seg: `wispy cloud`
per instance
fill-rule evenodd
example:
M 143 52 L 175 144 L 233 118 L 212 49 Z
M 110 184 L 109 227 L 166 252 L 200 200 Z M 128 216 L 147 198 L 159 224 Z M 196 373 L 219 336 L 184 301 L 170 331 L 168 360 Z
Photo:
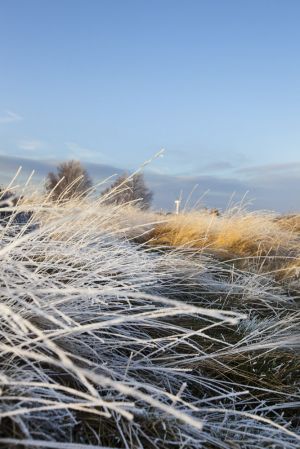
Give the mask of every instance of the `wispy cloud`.
M 96 161 L 100 158 L 106 159 L 105 155 L 99 151 L 94 150 L 86 147 L 84 147 L 75 142 L 65 142 L 66 147 L 69 151 L 68 157 L 76 159 L 80 159 L 90 161 Z
M 205 170 L 212 171 L 218 171 L 229 170 L 233 168 L 234 168 L 234 166 L 231 162 L 225 161 L 217 161 L 206 165 L 203 167 Z
M 43 147 L 43 142 L 42 142 L 38 140 L 21 140 L 18 145 L 20 149 L 27 151 L 34 151 L 32 152 L 39 150 Z
M 5 124 L 17 122 L 23 120 L 23 117 L 16 113 L 12 111 L 7 110 L 1 115 L 0 116 L 0 124 Z
M 277 174 L 282 173 L 295 172 L 296 171 L 300 173 L 300 163 L 299 161 L 295 161 L 295 162 L 271 164 L 268 164 L 259 166 L 255 166 L 243 167 L 235 171 L 239 173 L 252 176 L 264 174 L 268 173 L 269 174 Z

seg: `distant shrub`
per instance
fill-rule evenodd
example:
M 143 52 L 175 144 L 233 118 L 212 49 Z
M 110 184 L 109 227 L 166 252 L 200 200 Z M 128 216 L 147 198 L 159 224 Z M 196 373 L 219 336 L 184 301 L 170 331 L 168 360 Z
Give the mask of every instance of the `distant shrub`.
M 18 196 L 10 191 L 0 188 L 0 224 L 5 224 L 8 220 L 12 220 L 13 224 L 21 224 L 23 225 L 27 224 L 32 216 L 32 211 L 18 211 L 18 203 L 24 198 L 19 196 Z
M 92 182 L 88 172 L 84 169 L 79 161 L 71 160 L 59 164 L 57 168 L 57 173 L 49 172 L 46 179 L 45 187 L 47 192 L 51 194 L 51 198 L 56 200 L 63 199 L 64 200 L 80 196 L 85 196 L 90 188 L 92 187 Z
M 153 194 L 148 188 L 145 183 L 143 174 L 138 173 L 131 176 L 127 176 L 126 174 L 119 176 L 113 184 L 104 191 L 102 193 L 104 200 L 105 204 L 118 204 L 135 203 L 140 209 L 144 210 L 148 209 L 151 205 Z

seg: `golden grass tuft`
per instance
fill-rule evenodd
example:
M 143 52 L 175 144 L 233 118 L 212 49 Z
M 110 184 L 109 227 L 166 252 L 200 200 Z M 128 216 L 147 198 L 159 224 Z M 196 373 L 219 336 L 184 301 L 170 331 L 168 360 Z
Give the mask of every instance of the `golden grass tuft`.
M 271 261 L 281 266 L 286 264 L 289 257 L 297 257 L 300 252 L 300 243 L 299 236 L 293 227 L 284 227 L 279 221 L 275 221 L 272 214 L 261 212 L 249 213 L 232 213 L 228 212 L 221 216 L 212 215 L 205 211 L 203 212 L 190 212 L 172 216 L 164 223 L 155 226 L 148 241 L 150 245 L 157 246 L 180 247 L 191 248 L 213 253 L 223 260 L 236 259 L 236 261 L 245 262 L 246 258 L 250 263 L 259 261 L 269 266 Z
M 276 221 L 281 228 L 284 229 L 297 233 L 300 233 L 300 214 L 291 214 L 289 215 L 285 215 L 278 217 Z

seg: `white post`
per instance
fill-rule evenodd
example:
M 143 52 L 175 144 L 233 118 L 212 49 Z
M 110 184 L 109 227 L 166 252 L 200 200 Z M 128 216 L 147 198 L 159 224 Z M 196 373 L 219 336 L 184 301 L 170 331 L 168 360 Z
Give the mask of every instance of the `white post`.
M 175 214 L 178 215 L 179 213 L 180 204 L 181 200 L 175 200 Z

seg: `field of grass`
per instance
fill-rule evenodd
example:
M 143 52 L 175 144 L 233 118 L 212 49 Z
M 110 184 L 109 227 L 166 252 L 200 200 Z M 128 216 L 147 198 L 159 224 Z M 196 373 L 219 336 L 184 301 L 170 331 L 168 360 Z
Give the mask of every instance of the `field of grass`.
M 139 210 L 131 206 L 109 206 L 94 197 L 54 203 L 47 198 L 24 191 L 24 200 L 7 209 L 0 226 L 0 447 L 10 449 L 27 448 L 83 449 L 88 448 L 165 449 L 298 449 L 300 445 L 300 310 L 300 216 L 279 217 L 267 212 L 250 213 L 238 207 L 218 216 L 202 210 L 167 216 Z M 21 225 L 19 216 L 28 217 Z

